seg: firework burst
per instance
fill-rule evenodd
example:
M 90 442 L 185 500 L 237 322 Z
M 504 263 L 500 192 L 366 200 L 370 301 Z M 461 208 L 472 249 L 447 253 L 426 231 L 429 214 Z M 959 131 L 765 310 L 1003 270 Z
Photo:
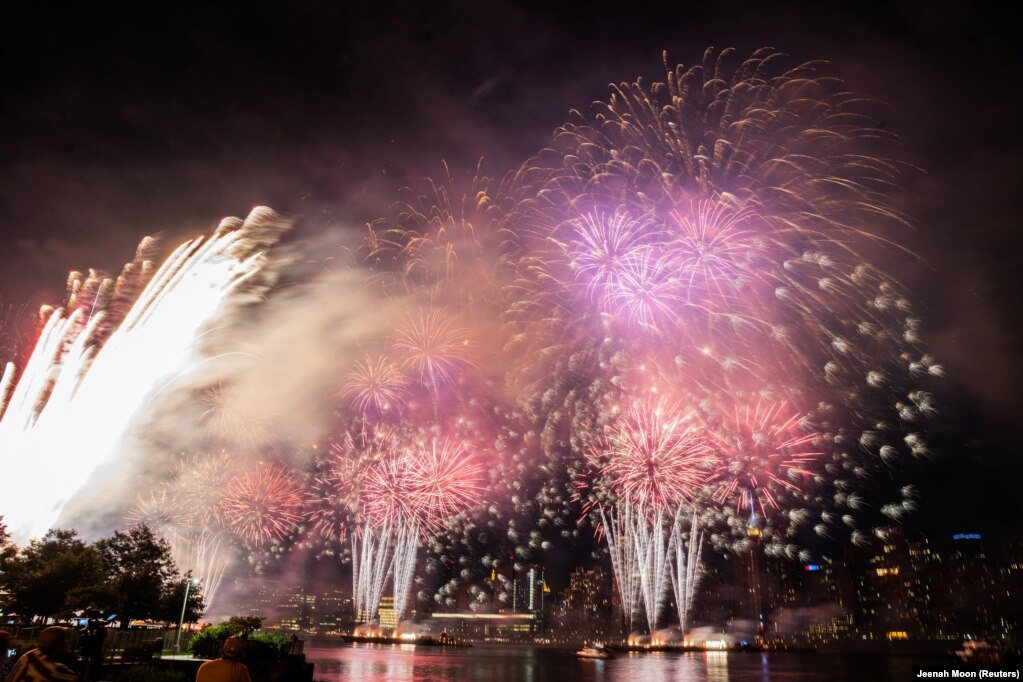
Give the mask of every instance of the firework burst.
M 808 429 L 805 414 L 793 410 L 784 401 L 772 402 L 758 400 L 754 402 L 737 403 L 713 431 L 713 440 L 725 465 L 714 498 L 719 503 L 733 501 L 738 511 L 753 511 L 758 505 L 760 513 L 767 517 L 768 508 L 779 510 L 779 495 L 793 496 L 802 501 L 804 496 L 803 481 L 816 478 L 815 471 L 824 453 L 817 448 L 820 435 Z
M 663 400 L 648 399 L 633 402 L 624 412 L 613 419 L 603 443 L 587 452 L 586 458 L 591 467 L 598 469 L 601 486 L 615 497 L 634 501 L 640 508 L 652 510 L 674 510 L 684 503 L 694 500 L 714 473 L 718 463 L 716 455 L 700 425 L 692 419 L 691 412 L 679 404 L 673 404 Z
M 643 607 L 650 633 L 655 630 L 664 610 L 669 592 L 674 587 L 683 620 L 691 605 L 698 554 L 686 554 L 681 522 L 683 509 L 692 507 L 708 482 L 714 478 L 719 462 L 710 440 L 692 410 L 663 398 L 648 398 L 631 401 L 624 410 L 611 418 L 606 428 L 607 434 L 585 455 L 589 468 L 595 471 L 593 484 L 578 481 L 582 490 L 590 490 L 588 507 L 597 506 L 600 523 L 598 527 L 605 537 L 615 573 L 618 593 L 631 625 Z M 691 535 L 697 532 L 694 516 Z
M 399 412 L 404 402 L 408 397 L 408 382 L 396 366 L 387 357 L 367 355 L 362 361 L 356 361 L 346 376 L 341 392 L 350 401 L 353 408 L 362 415 L 373 414 L 379 415 Z M 431 368 L 426 371 L 432 377 Z
M 318 460 L 307 489 L 307 512 L 310 530 L 327 542 L 344 542 L 350 531 L 368 523 L 374 526 L 382 520 L 372 518 L 371 504 L 372 496 L 366 489 L 373 476 L 373 467 L 390 453 L 394 446 L 393 432 L 383 428 L 370 430 L 346 431 L 329 446 L 327 457 Z
M 234 454 L 226 450 L 205 453 L 196 453 L 183 457 L 179 463 L 172 482 L 173 494 L 188 514 L 187 521 L 189 526 L 201 528 L 216 528 L 223 524 L 221 501 L 225 491 L 236 476 L 241 463 Z
M 131 525 L 145 524 L 161 535 L 169 539 L 178 532 L 181 527 L 187 524 L 189 516 L 189 512 L 181 499 L 176 497 L 173 492 L 166 486 L 162 485 L 146 494 L 139 494 L 137 501 L 129 510 L 126 519 Z
M 227 527 L 245 541 L 258 546 L 271 541 L 287 539 L 303 520 L 304 498 L 301 488 L 293 475 L 281 466 L 272 464 L 263 464 L 254 471 L 237 478 L 228 485 L 220 502 L 224 520 Z
M 394 446 L 367 471 L 364 506 L 367 520 L 353 550 L 353 559 L 358 558 L 356 591 L 363 591 L 368 614 L 374 613 L 379 600 L 379 587 L 387 576 L 381 574 L 381 568 L 392 571 L 395 611 L 400 619 L 406 610 L 420 541 L 439 532 L 456 516 L 478 504 L 482 496 L 482 469 L 464 443 L 456 438 L 412 437 L 394 441 Z M 389 554 L 391 558 L 382 563 L 381 557 Z
M 171 479 L 160 484 L 147 494 L 140 494 L 137 502 L 129 511 L 126 517 L 130 523 L 146 523 L 168 540 L 176 564 L 189 571 L 201 581 L 204 602 L 208 608 L 214 603 L 219 587 L 232 558 L 221 512 L 221 501 L 225 490 L 235 476 L 238 462 L 229 452 L 222 451 L 213 453 L 196 453 L 181 459 Z
M 469 355 L 470 343 L 467 331 L 458 327 L 442 310 L 420 308 L 416 313 L 407 315 L 403 325 L 395 333 L 394 350 L 400 354 L 402 367 L 413 374 L 424 387 L 435 389 L 454 381 L 459 368 L 471 364 Z
M 588 485 L 576 498 L 598 507 L 617 572 L 638 577 L 638 596 L 653 627 L 662 597 L 662 544 L 672 548 L 677 602 L 691 604 L 704 529 L 715 546 L 728 547 L 726 536 L 744 533 L 743 513 L 756 509 L 774 523 L 764 548 L 791 554 L 786 532 L 817 517 L 816 532 L 862 539 L 864 533 L 845 521 L 864 509 L 865 488 L 889 473 L 901 455 L 928 452 L 917 424 L 934 406 L 929 393 L 917 385 L 934 361 L 919 351 L 919 324 L 895 281 L 870 263 L 869 255 L 895 243 L 892 234 L 908 225 L 890 198 L 903 166 L 870 154 L 886 141 L 862 112 L 862 101 L 811 63 L 781 70 L 781 56 L 766 48 L 733 65 L 731 51 L 707 53 L 701 65 L 668 69 L 664 83 L 622 83 L 606 101 L 557 130 L 553 144 L 518 170 L 511 185 L 517 247 L 513 302 L 506 309 L 512 382 L 524 416 L 539 433 L 550 478 L 537 500 L 567 481 L 579 482 L 580 458 Z M 692 433 L 711 452 L 702 465 L 675 472 L 652 453 L 662 444 L 628 440 L 629 428 L 613 411 L 634 396 L 678 395 Z M 691 507 L 688 550 L 676 541 L 681 509 Z M 659 521 L 639 508 L 661 498 Z M 904 514 L 905 505 L 884 505 L 887 515 Z M 624 577 L 618 584 L 624 600 L 632 588 Z
M 384 290 L 404 296 L 425 294 L 431 301 L 459 301 L 461 309 L 476 322 L 485 321 L 488 309 L 502 300 L 498 285 L 498 275 L 503 269 L 501 238 L 505 217 L 494 197 L 501 189 L 491 190 L 492 184 L 479 167 L 468 183 L 456 181 L 444 163 L 445 182 L 439 183 L 429 179 L 430 192 L 400 204 L 400 213 L 394 219 L 380 220 L 370 225 L 362 250 L 363 262 L 373 267 L 383 281 Z
M 673 358 L 672 382 L 679 393 L 726 415 L 733 409 L 712 396 L 778 385 L 799 404 L 822 405 L 807 419 L 827 424 L 833 432 L 867 428 L 863 447 L 890 462 L 903 451 L 926 452 L 922 439 L 871 428 L 894 417 L 911 424 L 923 413 L 907 396 L 922 394 L 913 382 L 928 358 L 916 350 L 918 323 L 907 314 L 910 306 L 892 279 L 870 265 L 865 254 L 892 243 L 890 232 L 907 224 L 887 197 L 901 170 L 897 163 L 868 155 L 881 138 L 860 111 L 861 100 L 818 73 L 819 63 L 779 71 L 780 55 L 764 49 L 732 67 L 732 51 L 708 52 L 702 65 L 668 70 L 664 84 L 625 83 L 614 88 L 608 101 L 596 104 L 594 114 L 559 128 L 553 146 L 526 164 L 515 177 L 517 235 L 523 251 L 517 269 L 518 298 L 505 315 L 513 334 L 507 350 L 520 360 L 511 372 L 526 413 L 544 421 L 543 433 L 591 432 L 593 405 L 614 404 L 632 366 Z M 787 469 L 818 470 L 833 456 L 828 451 Z M 770 481 L 772 486 L 792 492 L 795 482 L 785 473 Z M 549 440 L 551 458 L 562 458 L 564 438 Z M 721 424 L 728 418 L 712 413 L 706 423 Z
M 453 516 L 473 507 L 480 502 L 482 495 L 483 470 L 477 458 L 460 438 L 430 438 L 426 443 L 412 447 L 408 455 L 406 479 L 403 487 L 408 489 L 414 502 L 411 507 L 406 507 L 417 519 L 418 523 L 427 531 L 437 531 Z

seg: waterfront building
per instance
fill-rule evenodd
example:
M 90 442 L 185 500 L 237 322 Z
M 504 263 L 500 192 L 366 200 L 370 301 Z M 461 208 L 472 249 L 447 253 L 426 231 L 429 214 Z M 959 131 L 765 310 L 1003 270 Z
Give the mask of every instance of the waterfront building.
M 1023 636 L 1023 534 L 1017 532 L 1012 534 L 1001 543 L 1002 549 L 998 564 L 998 571 L 1001 585 L 1005 591 L 1005 600 L 999 599 L 1001 610 L 1006 624 L 1007 638 L 1019 642 Z
M 949 618 L 947 635 L 953 639 L 1005 639 L 1008 635 L 1006 624 L 1001 616 L 997 597 L 1006 593 L 997 570 L 993 569 L 980 533 L 957 533 L 952 535 L 952 542 L 943 574 L 946 581 L 942 608 Z
M 930 542 L 924 537 L 907 543 L 911 572 L 910 603 L 922 627 L 922 636 L 928 639 L 944 639 L 944 633 L 948 631 L 948 618 L 940 607 L 940 595 L 935 592 L 943 585 L 943 564 L 941 555 L 933 549 Z
M 535 627 L 537 636 L 541 636 L 545 633 L 546 613 L 546 606 L 550 590 L 546 583 L 543 565 L 534 564 L 515 576 L 512 586 L 512 613 L 527 613 L 536 615 Z
M 347 592 L 335 589 L 331 589 L 318 596 L 316 606 L 314 629 L 319 632 L 327 632 L 350 631 L 355 624 L 354 613 L 354 602 Z
M 613 615 L 611 576 L 603 567 L 597 566 L 590 569 L 578 566 L 570 577 L 569 585 L 561 594 L 555 614 L 555 621 L 552 628 L 557 636 L 565 641 L 583 641 L 604 640 L 616 633 L 612 631 Z
M 538 635 L 540 618 L 535 613 L 515 613 L 507 612 L 501 613 L 461 612 L 449 613 L 435 612 L 432 617 L 434 630 L 459 639 L 482 642 L 533 643 Z
M 802 563 L 780 560 L 770 562 L 771 573 L 777 576 L 780 589 L 776 594 L 769 613 L 765 636 L 770 639 L 783 641 L 791 644 L 815 646 L 835 641 L 846 636 L 851 628 L 852 618 L 846 609 L 841 586 L 844 564 L 825 557 L 814 563 Z
M 378 617 L 379 623 L 382 628 L 392 629 L 397 626 L 397 621 L 393 596 L 382 596 L 378 610 Z
M 878 541 L 866 555 L 859 553 L 853 559 L 857 565 L 856 586 L 856 601 L 853 612 L 856 629 L 864 638 L 893 641 L 909 639 L 921 639 L 925 634 L 921 614 L 914 593 L 915 578 L 910 557 L 910 548 L 903 528 L 899 526 L 888 526 L 877 530 Z

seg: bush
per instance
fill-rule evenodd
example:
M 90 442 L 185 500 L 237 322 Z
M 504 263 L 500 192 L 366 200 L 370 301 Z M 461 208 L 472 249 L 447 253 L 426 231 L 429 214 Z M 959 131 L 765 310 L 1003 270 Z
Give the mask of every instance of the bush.
M 222 644 L 229 636 L 237 633 L 228 623 L 205 629 L 193 636 L 189 644 L 189 650 L 195 658 L 211 659 L 219 657 Z
M 247 658 L 256 661 L 280 661 L 289 653 L 291 646 L 291 638 L 284 635 L 275 633 L 261 633 L 253 635 L 249 638 L 247 650 Z
M 185 674 L 179 671 L 172 670 L 150 666 L 140 666 L 131 668 L 117 677 L 117 682 L 188 682 L 188 678 Z
M 245 660 L 260 662 L 273 662 L 280 661 L 290 651 L 291 641 L 289 637 L 274 633 L 261 633 L 249 636 L 246 643 L 246 649 Z M 219 657 L 222 645 L 227 638 L 239 632 L 232 623 L 226 623 L 203 630 L 194 636 L 189 644 L 189 650 L 195 658 L 211 659 Z

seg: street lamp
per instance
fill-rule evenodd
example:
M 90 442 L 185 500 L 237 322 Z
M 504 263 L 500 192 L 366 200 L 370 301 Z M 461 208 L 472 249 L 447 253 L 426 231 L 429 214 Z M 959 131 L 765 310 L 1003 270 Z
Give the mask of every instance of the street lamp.
M 176 638 L 175 653 L 180 653 L 180 643 L 181 631 L 183 627 L 183 623 L 187 607 L 189 593 L 191 586 L 198 586 L 201 582 L 199 578 L 192 578 L 186 581 L 183 604 Z

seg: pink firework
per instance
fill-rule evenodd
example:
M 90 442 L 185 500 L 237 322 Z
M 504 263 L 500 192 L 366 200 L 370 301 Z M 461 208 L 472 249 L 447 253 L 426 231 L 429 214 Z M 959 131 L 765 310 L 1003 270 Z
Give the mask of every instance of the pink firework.
M 364 496 L 362 506 L 366 521 L 372 526 L 379 526 L 396 519 L 403 520 L 411 520 L 417 518 L 427 510 L 421 508 L 415 493 L 415 480 L 411 472 L 409 453 L 405 447 L 393 451 L 373 463 L 366 473 L 363 489 Z
M 687 413 L 681 405 L 659 400 L 642 400 L 634 403 L 621 415 L 613 420 L 604 443 L 598 449 L 591 449 L 585 456 L 592 467 L 599 468 L 600 485 L 619 498 L 626 498 L 645 510 L 674 510 L 682 503 L 694 499 L 713 475 L 718 462 L 715 453 L 703 431 L 687 417 Z
M 470 451 L 462 441 L 453 438 L 433 439 L 414 450 L 411 459 L 411 476 L 414 481 L 415 494 L 424 512 L 424 525 L 441 526 L 446 518 L 470 508 L 479 503 L 481 498 L 483 469 Z
M 411 444 L 394 451 L 376 463 L 366 489 L 367 508 L 373 516 L 381 520 L 391 518 L 406 523 L 415 522 L 424 533 L 439 531 L 448 518 L 474 506 L 481 500 L 483 470 L 463 442 L 452 438 L 432 438 L 426 442 Z
M 664 256 L 667 233 L 648 216 L 633 217 L 622 213 L 615 213 L 609 217 L 598 211 L 572 223 L 573 227 L 566 236 L 568 242 L 563 246 L 568 266 L 577 281 L 585 287 L 585 297 L 602 312 L 625 318 L 632 324 L 655 329 L 676 319 L 678 309 L 681 304 L 677 262 Z
M 280 465 L 264 464 L 257 469 L 232 481 L 224 493 L 221 502 L 225 524 L 242 539 L 258 545 L 275 539 L 285 539 L 302 522 L 304 501 L 301 489 L 294 477 Z
M 608 311 L 613 309 L 614 293 L 621 284 L 627 270 L 629 259 L 634 258 L 637 252 L 643 248 L 643 236 L 652 229 L 648 221 L 637 220 L 621 213 L 615 213 L 609 217 L 601 212 L 584 215 L 575 225 L 566 247 L 569 268 L 573 271 L 576 280 L 585 286 L 587 297 L 592 301 L 598 302 Z
M 404 325 L 395 332 L 394 348 L 403 356 L 402 367 L 414 373 L 426 388 L 437 388 L 453 381 L 455 373 L 459 367 L 471 364 L 469 357 L 469 339 L 466 331 L 456 326 L 450 318 L 439 310 L 420 308 L 416 314 L 407 314 Z
M 758 217 L 750 210 L 734 210 L 730 203 L 716 197 L 714 201 L 692 201 L 684 208 L 673 209 L 669 214 L 673 237 L 671 247 L 672 261 L 678 272 L 679 285 L 686 300 L 695 304 L 717 304 L 734 302 L 743 284 L 758 277 L 752 263 L 767 247 L 766 241 L 751 228 Z
M 754 402 L 737 402 L 727 420 L 713 428 L 714 447 L 719 450 L 726 468 L 713 498 L 720 503 L 734 498 L 737 509 L 753 511 L 756 504 L 766 516 L 768 507 L 778 509 L 777 495 L 783 492 L 798 495 L 802 493 L 800 482 L 813 476 L 809 468 L 823 453 L 813 448 L 819 434 L 807 431 L 804 425 L 805 415 L 791 409 L 785 401 L 771 402 L 758 399 Z
M 367 512 L 374 507 L 372 498 L 367 492 L 367 487 L 376 476 L 378 462 L 389 455 L 394 446 L 394 439 L 390 431 L 380 429 L 366 433 L 354 433 L 346 430 L 330 447 L 330 454 L 320 469 L 313 476 L 307 492 L 307 514 L 312 530 L 326 539 L 343 541 L 347 536 L 350 528 L 356 527 L 366 520 Z
M 397 367 L 388 359 L 382 356 L 367 355 L 363 361 L 356 361 L 346 376 L 341 390 L 343 395 L 350 400 L 353 408 L 364 415 L 370 413 L 379 415 L 398 412 L 408 394 L 408 383 Z
M 310 532 L 328 541 L 344 541 L 347 537 L 350 526 L 351 516 L 348 504 L 346 500 L 350 480 L 350 476 L 336 477 L 329 463 L 326 470 L 316 472 L 308 482 L 306 490 L 306 516 L 308 520 Z
M 671 259 L 660 255 L 654 246 L 638 250 L 624 261 L 620 279 L 610 295 L 616 313 L 628 319 L 631 323 L 654 330 L 663 329 L 678 319 L 678 310 L 684 301 L 678 296 L 677 271 Z

